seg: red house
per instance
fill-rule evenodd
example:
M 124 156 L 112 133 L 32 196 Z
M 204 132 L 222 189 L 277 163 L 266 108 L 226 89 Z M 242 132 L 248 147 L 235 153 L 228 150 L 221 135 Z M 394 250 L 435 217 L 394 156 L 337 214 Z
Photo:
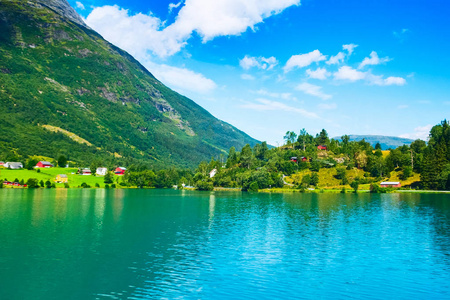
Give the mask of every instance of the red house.
M 316 149 L 321 150 L 327 150 L 327 146 L 325 145 L 320 145 L 316 147 L 318 148 Z
M 380 187 L 386 188 L 393 187 L 399 188 L 401 187 L 401 183 L 399 182 L 381 182 L 380 185 Z
M 307 160 L 307 158 L 303 156 L 302 158 L 301 156 L 301 161 L 304 162 L 308 161 Z
M 123 167 L 120 167 L 116 168 L 114 173 L 117 175 L 124 175 L 126 170 L 127 169 Z
M 291 161 L 295 163 L 299 162 L 298 161 L 297 157 L 291 157 L 290 160 Z
M 36 166 L 38 168 L 49 168 L 53 167 L 53 164 L 49 163 L 51 162 L 43 161 L 39 161 Z

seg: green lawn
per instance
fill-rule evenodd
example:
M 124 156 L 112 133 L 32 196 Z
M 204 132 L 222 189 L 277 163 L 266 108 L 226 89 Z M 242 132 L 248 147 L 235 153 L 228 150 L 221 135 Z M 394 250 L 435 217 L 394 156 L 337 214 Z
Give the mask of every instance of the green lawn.
M 0 179 L 5 180 L 12 181 L 16 179 L 22 180 L 22 178 L 25 182 L 30 178 L 34 178 L 45 181 L 48 180 L 53 183 L 55 179 L 58 174 L 66 174 L 68 177 L 68 182 L 70 187 L 78 187 L 84 182 L 94 188 L 97 182 L 101 187 L 105 187 L 103 176 L 81 175 L 77 175 L 76 173 L 78 169 L 76 168 L 62 168 L 56 167 L 54 168 L 41 168 L 39 173 L 37 170 L 29 170 L 23 169 L 17 170 L 13 170 L 2 168 L 0 168 Z M 122 176 L 118 176 L 114 175 L 114 181 L 117 185 L 117 179 L 119 182 L 122 180 Z M 55 183 L 57 187 L 64 187 L 64 184 L 60 183 Z

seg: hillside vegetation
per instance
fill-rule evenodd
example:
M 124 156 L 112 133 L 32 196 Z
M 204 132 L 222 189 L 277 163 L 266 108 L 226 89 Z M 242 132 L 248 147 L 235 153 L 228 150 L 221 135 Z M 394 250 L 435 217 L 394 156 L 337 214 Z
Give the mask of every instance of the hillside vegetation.
M 255 145 L 257 141 L 230 125 L 217 119 L 191 100 L 169 89 L 127 53 L 109 43 L 94 31 L 61 15 L 44 5 L 45 1 L 28 1 L 0 0 L 0 107 L 0 160 L 13 161 L 25 161 L 29 156 L 40 155 L 55 158 L 63 154 L 70 160 L 89 165 L 95 159 L 107 165 L 145 164 L 153 168 L 163 168 L 169 166 L 192 168 L 202 160 L 225 153 L 232 146 L 241 148 L 246 144 Z

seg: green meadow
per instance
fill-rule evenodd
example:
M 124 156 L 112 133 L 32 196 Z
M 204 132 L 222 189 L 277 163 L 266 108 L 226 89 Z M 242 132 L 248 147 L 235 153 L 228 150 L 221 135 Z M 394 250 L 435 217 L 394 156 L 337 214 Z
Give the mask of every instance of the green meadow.
M 68 183 L 70 187 L 79 187 L 83 182 L 93 187 L 97 184 L 101 187 L 105 187 L 103 176 L 84 175 L 80 175 L 76 174 L 78 168 L 65 168 L 55 167 L 53 168 L 41 168 L 39 173 L 37 170 L 39 169 L 29 170 L 25 169 L 13 170 L 4 168 L 0 168 L 0 179 L 3 180 L 13 181 L 16 179 L 21 180 L 23 179 L 25 183 L 29 178 L 34 178 L 45 181 L 49 180 L 51 182 L 56 184 L 56 187 L 64 187 L 64 183 L 56 183 L 55 181 L 57 174 L 66 174 L 68 177 Z M 114 175 L 114 183 L 118 184 L 122 180 L 122 176 L 118 176 Z

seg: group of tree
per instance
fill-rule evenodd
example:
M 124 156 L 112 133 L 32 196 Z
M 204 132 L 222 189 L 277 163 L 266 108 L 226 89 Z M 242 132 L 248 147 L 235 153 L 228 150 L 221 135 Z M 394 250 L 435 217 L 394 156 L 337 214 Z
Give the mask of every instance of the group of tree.
M 404 145 L 394 149 L 389 149 L 388 155 L 383 155 L 380 144 L 372 145 L 364 140 L 358 141 L 351 141 L 349 136 L 345 135 L 338 139 L 330 139 L 325 129 L 314 136 L 303 129 L 298 134 L 292 131 L 287 131 L 284 137 L 286 144 L 280 147 L 270 147 L 264 142 L 256 145 L 252 148 L 248 144 L 243 147 L 240 152 L 231 146 L 225 163 L 222 159 L 213 159 L 209 162 L 201 162 L 195 172 L 193 179 L 195 185 L 201 189 L 211 189 L 215 187 L 238 187 L 244 190 L 254 190 L 272 187 L 283 187 L 283 176 L 288 176 L 300 171 L 310 169 L 310 173 L 303 176 L 301 181 L 294 185 L 300 188 L 320 185 L 318 173 L 321 168 L 335 168 L 335 178 L 339 179 L 341 186 L 350 185 L 356 192 L 360 184 L 370 183 L 372 192 L 385 191 L 375 183 L 390 179 L 392 171 L 397 171 L 401 180 L 406 180 L 415 174 L 420 174 L 421 181 L 413 183 L 411 187 L 437 190 L 450 189 L 450 124 L 445 120 L 433 127 L 430 132 L 428 144 L 424 141 L 419 139 L 408 145 Z M 364 171 L 364 177 L 349 178 L 347 171 L 355 168 Z M 326 147 L 326 151 L 317 149 L 319 145 Z M 212 170 L 216 170 L 214 176 L 209 175 Z

